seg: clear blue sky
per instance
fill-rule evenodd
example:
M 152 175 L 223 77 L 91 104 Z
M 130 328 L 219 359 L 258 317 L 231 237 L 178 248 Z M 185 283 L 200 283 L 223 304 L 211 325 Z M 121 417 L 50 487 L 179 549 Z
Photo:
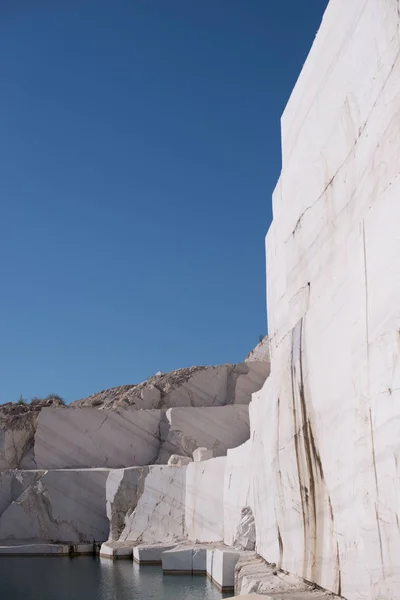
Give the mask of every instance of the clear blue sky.
M 70 401 L 111 386 L 138 382 L 155 372 L 193 365 L 240 361 L 266 331 L 264 237 L 271 220 L 271 194 L 280 172 L 280 117 L 319 26 L 327 0 L 56 0 L 2 0 L 0 7 L 0 402 L 56 392 Z

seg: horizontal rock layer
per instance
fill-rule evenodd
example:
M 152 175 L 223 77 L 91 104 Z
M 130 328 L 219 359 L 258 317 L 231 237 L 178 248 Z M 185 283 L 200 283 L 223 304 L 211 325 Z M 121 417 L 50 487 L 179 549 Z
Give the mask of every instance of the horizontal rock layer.
M 155 376 L 139 385 L 108 390 L 86 400 L 64 407 L 60 401 L 33 401 L 30 405 L 16 404 L 0 405 L 0 469 L 43 469 L 102 467 L 114 468 L 167 463 L 171 454 L 190 456 L 197 447 L 207 447 L 216 456 L 226 454 L 227 449 L 241 444 L 249 435 L 248 408 L 252 392 L 261 388 L 269 372 L 269 361 L 254 360 L 236 365 L 226 365 L 215 367 L 193 367 Z

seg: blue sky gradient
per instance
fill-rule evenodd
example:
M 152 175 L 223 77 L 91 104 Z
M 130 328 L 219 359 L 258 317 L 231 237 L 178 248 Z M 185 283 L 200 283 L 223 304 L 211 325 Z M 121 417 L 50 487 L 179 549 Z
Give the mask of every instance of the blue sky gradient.
M 271 195 L 280 171 L 280 117 L 320 24 L 327 0 L 287 1 L 253 0 L 94 0 L 25 1 L 5 0 L 0 4 L 0 238 L 1 274 L 0 313 L 0 402 L 56 392 L 70 401 L 114 385 L 139 382 L 153 373 L 196 364 L 214 364 L 240 361 L 266 330 L 264 237 L 271 220 Z

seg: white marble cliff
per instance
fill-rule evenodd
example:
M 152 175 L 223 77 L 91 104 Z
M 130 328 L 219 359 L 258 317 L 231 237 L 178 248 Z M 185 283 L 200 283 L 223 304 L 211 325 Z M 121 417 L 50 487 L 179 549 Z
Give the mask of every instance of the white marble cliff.
M 127 552 L 139 544 L 224 544 L 241 552 L 238 563 L 239 591 L 266 594 L 274 590 L 278 576 L 282 598 L 316 598 L 305 582 L 310 581 L 348 600 L 394 600 L 400 598 L 400 100 L 400 8 L 398 0 L 331 0 L 316 38 L 282 118 L 282 172 L 273 197 L 273 221 L 266 239 L 267 267 L 268 335 L 241 364 L 193 368 L 157 375 L 138 385 L 105 390 L 68 408 L 47 407 L 14 415 L 8 407 L 0 419 L 0 540 L 42 539 L 76 543 L 108 541 L 108 549 Z M 178 550 L 180 558 L 194 554 Z M 294 584 L 299 594 L 290 596 Z M 276 565 L 267 569 L 264 560 Z
M 331 0 L 315 42 L 282 117 L 282 172 L 273 197 L 273 222 L 267 236 L 268 327 L 271 353 L 271 374 L 261 392 L 253 396 L 250 413 L 253 468 L 253 510 L 255 517 L 258 552 L 266 559 L 351 600 L 371 599 L 390 600 L 400 597 L 399 455 L 400 451 L 400 6 L 397 0 Z

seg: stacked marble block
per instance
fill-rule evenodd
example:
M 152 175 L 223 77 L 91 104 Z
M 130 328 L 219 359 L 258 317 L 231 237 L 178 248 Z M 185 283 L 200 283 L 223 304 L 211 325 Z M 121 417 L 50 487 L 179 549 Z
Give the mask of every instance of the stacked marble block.
M 156 545 L 152 546 L 140 545 L 133 548 L 133 560 L 141 565 L 149 565 L 162 564 L 163 574 L 168 575 L 207 575 L 214 584 L 223 592 L 234 590 L 235 578 L 235 567 L 242 553 L 232 549 L 222 547 L 192 546 L 186 545 L 168 546 Z
M 235 566 L 240 556 L 239 552 L 232 549 L 220 548 L 195 547 L 179 547 L 163 552 L 161 556 L 163 572 L 168 575 L 187 574 L 194 574 L 207 575 L 214 584 L 223 592 L 234 590 L 235 578 Z

